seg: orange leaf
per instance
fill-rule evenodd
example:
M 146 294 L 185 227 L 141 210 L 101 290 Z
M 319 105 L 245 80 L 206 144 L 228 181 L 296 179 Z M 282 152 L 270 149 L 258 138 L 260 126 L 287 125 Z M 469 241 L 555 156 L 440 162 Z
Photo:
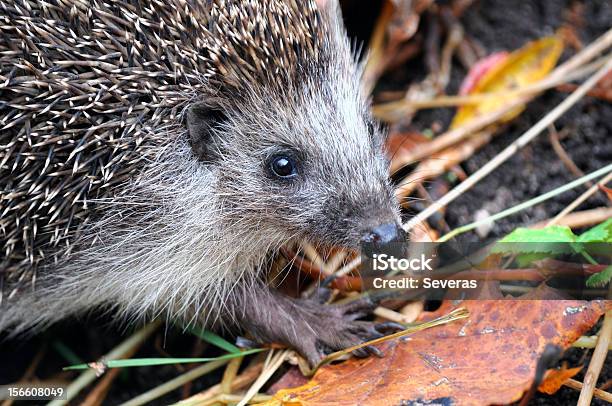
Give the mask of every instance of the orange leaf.
M 556 369 L 547 371 L 546 375 L 542 383 L 539 385 L 538 390 L 541 392 L 551 395 L 557 392 L 563 385 L 567 380 L 575 376 L 582 370 L 582 366 L 573 368 L 568 368 L 564 364 L 560 369 Z
M 612 202 L 612 189 L 607 187 L 602 184 L 598 184 L 599 188 L 603 191 L 611 202 Z
M 400 155 L 410 151 L 419 145 L 429 142 L 430 140 L 422 134 L 417 132 L 392 132 L 388 137 L 385 146 L 389 159 L 393 159 L 396 155 Z
M 401 181 L 400 185 L 396 189 L 395 194 L 397 199 L 404 204 L 409 202 L 402 200 L 412 193 L 415 188 L 425 180 L 433 178 L 442 174 L 454 166 L 469 158 L 476 151 L 491 139 L 491 132 L 485 130 L 475 134 L 470 138 L 466 140 L 454 147 L 445 149 L 435 154 L 429 158 L 420 162 L 413 172 Z
M 510 92 L 521 88 L 539 81 L 545 77 L 554 67 L 563 49 L 563 41 L 557 37 L 547 37 L 528 44 L 504 58 L 496 58 L 497 63 L 488 69 L 473 86 L 469 94 L 476 94 Z M 509 97 L 491 97 L 480 103 L 461 107 L 457 112 L 451 124 L 452 129 L 460 126 L 476 117 L 499 110 L 512 101 L 511 93 Z M 523 107 L 520 107 L 510 113 L 505 117 L 504 122 L 512 119 L 522 111 Z
M 605 303 L 601 301 L 539 300 L 469 300 L 458 303 L 446 301 L 438 311 L 428 315 L 432 317 L 448 313 L 451 308 L 458 306 L 467 308 L 471 314 L 469 318 L 419 332 L 411 336 L 388 341 L 377 346 L 386 354 L 384 358 L 351 359 L 341 364 L 323 366 L 307 384 L 293 389 L 280 390 L 267 405 L 293 404 L 300 405 L 390 405 L 434 402 L 467 405 L 505 404 L 518 400 L 531 385 L 538 359 L 546 344 L 551 343 L 565 348 L 593 326 L 604 311 Z

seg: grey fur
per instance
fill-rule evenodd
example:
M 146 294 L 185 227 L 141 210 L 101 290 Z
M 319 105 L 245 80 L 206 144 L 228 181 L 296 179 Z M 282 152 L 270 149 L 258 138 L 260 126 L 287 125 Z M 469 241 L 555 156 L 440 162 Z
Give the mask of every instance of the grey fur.
M 333 1 L 326 10 L 317 10 L 313 1 L 220 0 L 209 2 L 139 0 L 109 8 L 100 2 L 71 0 L 72 8 L 50 1 L 46 7 L 20 0 L 4 0 L 0 42 L 2 114 L 5 133 L 2 137 L 0 223 L 5 250 L 0 270 L 6 294 L 0 306 L 0 329 L 14 333 L 43 328 L 63 318 L 105 307 L 130 320 L 160 316 L 192 323 L 247 326 L 259 339 L 278 340 L 294 345 L 313 362 L 320 355 L 313 339 L 299 343 L 307 329 L 313 338 L 339 328 L 346 311 L 301 305 L 268 291 L 261 278 L 265 261 L 285 243 L 304 241 L 355 248 L 361 236 L 376 225 L 398 221 L 398 213 L 387 177 L 387 164 L 381 149 L 382 137 L 371 124 L 366 100 L 359 92 L 359 72 Z M 213 126 L 202 123 L 208 134 L 203 141 L 189 136 L 184 117 L 194 104 L 223 112 L 223 120 Z M 266 161 L 278 152 L 296 154 L 301 159 L 298 178 L 282 183 L 267 174 Z M 324 343 L 330 349 L 362 340 L 362 333 L 340 333 Z M 159 55 L 164 55 L 180 63 L 163 64 Z M 14 47 L 19 40 L 29 53 L 25 55 Z M 256 18 L 244 19 L 248 8 Z M 83 65 L 64 61 L 91 61 Z M 341 327 L 354 326 L 351 318 Z M 338 327 L 321 324 L 322 318 Z

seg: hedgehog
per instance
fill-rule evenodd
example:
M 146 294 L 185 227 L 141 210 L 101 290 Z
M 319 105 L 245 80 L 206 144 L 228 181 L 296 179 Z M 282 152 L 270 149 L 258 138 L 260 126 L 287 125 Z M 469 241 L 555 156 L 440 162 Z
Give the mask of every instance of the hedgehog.
M 267 275 L 270 261 L 284 245 L 308 243 L 357 249 L 363 241 L 387 242 L 403 240 L 398 208 L 388 176 L 388 164 L 383 149 L 384 133 L 371 117 L 367 98 L 360 89 L 361 67 L 345 31 L 337 1 L 291 0 L 136 0 L 122 1 L 82 0 L 0 0 L 0 233 L 3 249 L 0 264 L 0 330 L 12 336 L 45 328 L 61 320 L 102 309 L 118 320 L 135 322 L 162 317 L 185 324 L 246 330 L 258 342 L 279 342 L 294 348 L 313 365 L 328 352 L 351 346 L 385 333 L 380 325 L 362 319 L 373 306 L 366 298 L 343 306 L 324 304 L 317 298 L 291 298 L 270 287 Z

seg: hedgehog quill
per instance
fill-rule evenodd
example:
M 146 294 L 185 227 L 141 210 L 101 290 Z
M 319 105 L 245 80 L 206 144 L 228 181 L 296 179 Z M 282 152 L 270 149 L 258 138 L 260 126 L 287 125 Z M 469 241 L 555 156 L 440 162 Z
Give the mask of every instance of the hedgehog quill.
M 265 281 L 266 261 L 284 244 L 301 241 L 357 248 L 361 239 L 389 241 L 403 238 L 396 204 L 387 175 L 388 165 L 382 150 L 383 136 L 370 117 L 367 101 L 359 91 L 360 73 L 334 0 L 319 8 L 314 1 L 281 0 L 135 0 L 124 2 L 88 0 L 0 0 L 0 236 L 2 240 L 0 330 L 13 334 L 39 330 L 62 319 L 102 307 L 128 322 L 160 316 L 190 324 L 245 328 L 259 342 L 282 342 L 296 349 L 314 365 L 327 352 L 343 349 L 380 334 L 375 324 L 359 320 L 372 306 L 364 301 L 343 306 L 323 305 L 315 300 L 289 298 L 268 287 Z

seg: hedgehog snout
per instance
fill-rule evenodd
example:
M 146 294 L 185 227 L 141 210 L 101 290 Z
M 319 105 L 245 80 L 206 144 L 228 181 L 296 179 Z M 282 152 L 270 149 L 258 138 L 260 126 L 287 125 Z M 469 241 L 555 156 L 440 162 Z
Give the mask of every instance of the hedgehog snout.
M 363 243 L 386 244 L 393 242 L 401 242 L 406 240 L 406 233 L 400 224 L 396 222 L 386 223 L 378 225 L 370 229 L 362 236 L 360 241 Z

